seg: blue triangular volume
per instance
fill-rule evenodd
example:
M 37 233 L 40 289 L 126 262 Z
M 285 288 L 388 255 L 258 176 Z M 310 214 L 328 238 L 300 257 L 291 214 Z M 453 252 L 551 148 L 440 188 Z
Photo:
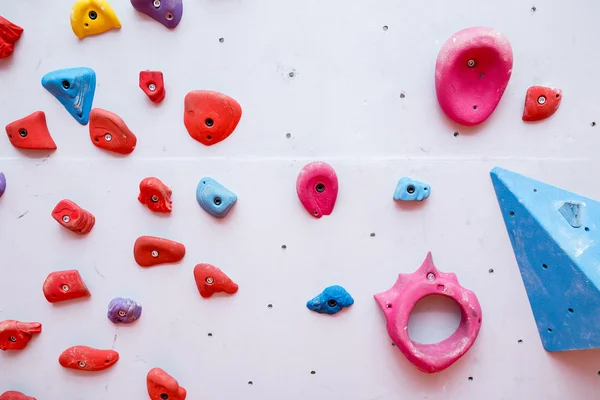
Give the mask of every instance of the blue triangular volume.
M 600 347 L 600 226 L 596 226 L 596 221 L 600 221 L 600 202 L 548 185 L 500 168 L 494 168 L 490 173 L 498 200 L 544 348 L 548 351 L 582 350 Z
M 86 125 L 89 120 L 89 116 L 92 106 L 96 84 L 96 75 L 93 69 L 84 67 L 57 70 L 49 73 L 43 77 L 41 82 L 43 87 L 56 97 L 72 116 L 81 124 Z

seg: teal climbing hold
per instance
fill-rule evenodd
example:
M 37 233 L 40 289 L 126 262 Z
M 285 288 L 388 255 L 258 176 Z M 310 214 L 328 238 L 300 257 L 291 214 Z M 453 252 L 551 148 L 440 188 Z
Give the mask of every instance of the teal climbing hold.
M 412 179 L 407 177 L 402 177 L 398 182 L 397 186 L 395 190 L 393 198 L 397 201 L 421 201 L 429 197 L 430 193 L 430 186 L 421 182 Z
M 324 289 L 323 292 L 307 302 L 306 306 L 311 310 L 319 313 L 323 313 L 331 315 L 341 311 L 344 307 L 349 307 L 354 304 L 354 300 L 350 294 L 342 287 L 338 285 L 334 285 Z
M 237 195 L 213 179 L 208 177 L 204 177 L 200 181 L 197 188 L 196 197 L 201 208 L 215 218 L 223 218 L 226 216 L 237 201 Z
M 600 348 L 600 250 L 600 226 L 596 226 L 596 221 L 600 221 L 600 202 L 561 189 L 500 168 L 494 168 L 491 172 L 491 178 L 539 332 L 544 349 L 551 352 Z
M 96 86 L 96 73 L 90 68 L 82 67 L 73 68 L 57 70 L 44 75 L 41 82 L 43 87 L 56 97 L 67 110 L 80 124 L 85 125 L 88 123 Z

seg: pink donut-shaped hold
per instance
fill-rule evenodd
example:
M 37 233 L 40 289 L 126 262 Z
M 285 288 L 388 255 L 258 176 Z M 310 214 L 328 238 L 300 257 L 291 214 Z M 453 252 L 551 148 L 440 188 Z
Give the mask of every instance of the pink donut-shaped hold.
M 297 179 L 296 186 L 298 196 L 301 202 L 307 211 L 316 218 L 320 218 L 324 215 L 331 215 L 337 198 L 338 190 L 338 181 L 337 176 L 334 170 L 329 164 L 322 162 L 313 162 L 306 165 L 300 172 Z

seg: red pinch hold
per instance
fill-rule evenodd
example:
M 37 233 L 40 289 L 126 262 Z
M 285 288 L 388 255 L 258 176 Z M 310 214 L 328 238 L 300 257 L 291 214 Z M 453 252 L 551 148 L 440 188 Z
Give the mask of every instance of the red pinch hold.
M 322 162 L 311 162 L 304 167 L 299 173 L 296 184 L 297 194 L 301 202 L 307 211 L 316 218 L 320 218 L 324 215 L 330 215 L 334 208 L 338 192 L 338 181 L 337 176 L 334 170 L 329 164 Z
M 89 291 L 77 270 L 66 270 L 64 271 L 58 271 L 50 273 L 43 284 L 43 292 L 45 297 L 48 302 L 53 303 L 91 296 Z
M 560 105 L 562 98 L 562 91 L 558 89 L 540 86 L 532 86 L 527 91 L 525 101 L 524 110 L 522 118 L 523 121 L 538 121 L 547 118 L 555 113 Z
M 15 147 L 20 149 L 39 150 L 56 150 L 57 147 L 50 134 L 47 125 L 44 111 L 37 111 L 25 117 L 9 123 L 6 127 L 6 131 L 11 144 Z
M 149 396 L 151 400 L 162 400 L 166 399 L 171 400 L 185 400 L 187 394 L 185 389 L 179 385 L 177 381 L 163 370 L 159 368 L 152 368 L 147 375 L 147 388 Z
M 141 71 L 139 77 L 139 86 L 149 98 L 152 102 L 156 103 L 160 103 L 164 98 L 166 92 L 164 86 L 163 73 L 160 71 Z
M 7 391 L 0 395 L 0 400 L 37 400 L 33 397 L 27 396 L 20 392 L 14 391 Z
M 32 338 L 34 334 L 39 334 L 42 330 L 42 325 L 38 322 L 24 322 L 13 320 L 6 320 L 1 322 L 0 323 L 0 350 L 6 351 L 7 350 L 20 350 L 24 349 Z
M 152 212 L 170 213 L 172 210 L 172 202 L 171 200 L 172 190 L 157 178 L 153 177 L 144 178 L 140 183 L 140 192 L 138 199 L 141 203 L 146 205 Z
M 1 16 L 0 17 L 0 59 L 5 58 L 11 55 L 14 51 L 14 45 L 20 38 L 24 29 Z
M 217 92 L 204 90 L 190 91 L 184 99 L 184 124 L 190 136 L 196 140 L 207 146 L 213 145 L 224 140 L 233 133 L 241 118 L 242 112 L 240 104 L 234 99 L 224 94 Z
M 52 217 L 61 225 L 74 233 L 83 235 L 89 233 L 95 224 L 95 217 L 88 211 L 83 209 L 71 200 L 64 199 L 57 204 L 52 212 Z
M 172 263 L 180 261 L 185 256 L 185 246 L 178 242 L 161 238 L 149 236 L 141 236 L 136 241 L 134 245 L 134 257 L 138 265 L 145 267 L 168 263 Z
M 238 285 L 234 282 L 223 272 L 218 268 L 210 264 L 197 264 L 194 269 L 194 276 L 197 287 L 202 297 L 209 298 L 214 294 L 218 292 L 224 292 L 228 294 L 235 294 L 238 290 Z
M 130 130 L 122 119 L 116 114 L 106 110 L 98 108 L 93 108 L 90 113 L 89 128 L 91 141 L 96 147 L 113 152 L 126 155 L 134 151 L 137 143 L 137 139 L 134 133 Z
M 85 346 L 74 346 L 63 351 L 58 360 L 61 366 L 65 368 L 91 372 L 104 370 L 113 366 L 119 360 L 119 353 L 113 350 L 105 350 L 97 349 Z

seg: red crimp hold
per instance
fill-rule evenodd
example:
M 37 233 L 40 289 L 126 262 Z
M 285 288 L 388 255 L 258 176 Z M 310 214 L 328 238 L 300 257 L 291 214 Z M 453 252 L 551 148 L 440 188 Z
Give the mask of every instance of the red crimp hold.
M 185 246 L 178 242 L 161 238 L 149 236 L 141 236 L 136 241 L 134 245 L 134 257 L 139 266 L 147 267 L 167 263 L 172 263 L 180 261 L 185 256 Z
M 119 359 L 119 353 L 113 350 L 105 350 L 97 349 L 85 346 L 74 346 L 65 350 L 59 357 L 59 364 L 65 368 L 93 372 L 107 369 L 113 366 Z
M 52 212 L 52 217 L 62 226 L 75 233 L 83 235 L 89 233 L 92 229 L 95 223 L 95 217 L 90 212 L 83 209 L 72 201 L 64 199 L 57 204 Z
M 39 150 L 56 150 L 57 147 L 50 134 L 46 122 L 45 112 L 41 111 L 37 111 L 25 117 L 9 123 L 5 128 L 9 139 L 13 146 L 20 149 Z
M 27 396 L 20 392 L 14 391 L 7 391 L 0 395 L 0 400 L 37 400 L 33 397 Z
M 141 71 L 139 77 L 139 86 L 149 98 L 152 102 L 156 103 L 160 103 L 164 99 L 166 92 L 164 87 L 164 83 L 163 74 L 161 71 L 150 71 Z
M 169 213 L 172 211 L 172 202 L 171 200 L 172 190 L 156 177 L 149 177 L 142 180 L 139 185 L 140 193 L 138 199 L 141 203 L 146 205 L 152 212 Z
M 205 298 L 209 298 L 214 294 L 220 292 L 224 292 L 228 294 L 235 294 L 238 290 L 238 285 L 234 282 L 223 272 L 218 268 L 210 264 L 197 264 L 194 269 L 194 276 L 196 284 L 201 296 Z
M 95 146 L 101 149 L 125 155 L 134 151 L 137 143 L 137 138 L 134 133 L 130 130 L 122 119 L 116 114 L 106 110 L 98 108 L 91 109 L 89 124 L 90 139 Z
M 45 297 L 48 302 L 53 303 L 91 296 L 89 291 L 77 270 L 66 270 L 64 271 L 58 271 L 50 273 L 43 284 L 43 292 Z
M 523 121 L 538 121 L 547 118 L 555 113 L 559 107 L 562 99 L 562 91 L 559 89 L 540 86 L 532 86 L 527 90 L 526 95 L 523 115 L 522 118 Z
M 20 350 L 24 349 L 32 338 L 34 334 L 39 334 L 42 330 L 42 325 L 38 322 L 24 322 L 13 320 L 6 320 L 1 322 L 0 323 L 0 350 L 6 351 L 7 350 Z
M 0 17 L 0 59 L 5 58 L 11 55 L 14 51 L 14 45 L 20 38 L 24 29 L 1 16 Z
M 185 400 L 187 394 L 185 389 L 179 385 L 177 381 L 163 370 L 159 368 L 152 368 L 147 375 L 147 387 L 149 396 L 151 400 L 162 400 L 166 399 L 171 400 Z

